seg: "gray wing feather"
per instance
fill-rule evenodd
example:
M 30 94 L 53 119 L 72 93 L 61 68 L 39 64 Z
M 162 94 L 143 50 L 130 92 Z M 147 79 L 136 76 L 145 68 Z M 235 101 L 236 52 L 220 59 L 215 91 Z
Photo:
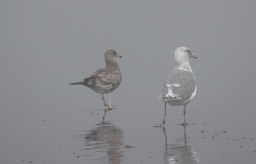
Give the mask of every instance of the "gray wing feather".
M 94 77 L 93 80 L 95 84 L 96 85 L 98 86 L 107 88 L 110 87 L 116 83 L 118 83 L 118 81 L 121 77 L 121 74 L 114 74 L 116 73 L 112 71 L 108 71 L 105 69 L 100 69 L 95 72 L 94 72 L 92 76 Z
M 165 99 L 182 100 L 189 99 L 194 91 L 196 87 L 195 78 L 193 74 L 193 73 L 186 71 L 175 69 L 169 74 L 167 74 L 166 79 L 163 85 L 162 95 L 162 99 L 165 100 Z
M 104 86 L 111 85 L 111 80 L 108 72 L 104 69 L 100 69 L 96 71 L 88 78 L 84 80 L 87 80 L 87 85 L 92 86 L 96 86 L 94 85 L 102 86 L 100 85 Z

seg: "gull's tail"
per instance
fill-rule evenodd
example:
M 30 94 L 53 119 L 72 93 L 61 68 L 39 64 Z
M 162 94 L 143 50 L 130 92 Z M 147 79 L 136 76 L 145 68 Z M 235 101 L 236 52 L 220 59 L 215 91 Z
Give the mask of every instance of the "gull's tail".
M 70 83 L 70 85 L 84 85 L 85 84 L 83 80 L 82 82 L 78 82 Z

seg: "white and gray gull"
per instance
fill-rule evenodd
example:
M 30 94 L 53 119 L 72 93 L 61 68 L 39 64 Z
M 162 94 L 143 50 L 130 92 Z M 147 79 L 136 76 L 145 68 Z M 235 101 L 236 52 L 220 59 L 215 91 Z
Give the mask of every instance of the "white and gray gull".
M 117 58 L 121 58 L 123 57 L 118 54 L 117 54 L 115 50 L 111 49 L 110 49 L 106 51 L 104 55 L 106 64 L 105 68 L 104 68 L 99 69 L 93 73 L 90 77 L 84 79 L 84 81 L 72 83 L 69 85 L 83 85 L 102 95 L 102 99 L 104 103 L 104 106 L 108 106 L 109 110 L 113 109 L 112 108 L 111 97 L 111 92 L 115 90 L 120 84 L 122 79 L 122 75 L 118 64 L 116 60 Z M 109 103 L 107 104 L 104 98 L 104 94 L 106 94 L 109 93 Z
M 194 98 L 196 94 L 197 90 L 196 80 L 191 67 L 190 64 L 189 59 L 192 58 L 198 58 L 198 57 L 195 53 L 191 52 L 189 48 L 185 47 L 178 47 L 175 51 L 174 55 L 176 63 L 176 65 L 171 72 L 167 74 L 164 82 L 163 85 L 161 98 L 164 103 L 164 115 L 161 126 L 162 125 L 164 125 L 166 121 L 167 112 L 166 111 L 166 105 L 168 104 L 172 106 L 182 106 L 184 107 L 183 111 L 184 119 L 182 125 L 185 126 L 187 125 L 186 120 L 186 108 L 187 104 L 191 102 Z

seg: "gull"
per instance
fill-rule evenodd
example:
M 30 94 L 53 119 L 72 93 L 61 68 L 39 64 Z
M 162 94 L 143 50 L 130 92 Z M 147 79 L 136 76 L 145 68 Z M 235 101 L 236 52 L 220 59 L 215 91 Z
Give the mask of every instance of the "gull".
M 102 99 L 104 103 L 104 106 L 108 106 L 108 110 L 112 110 L 111 96 L 111 92 L 115 90 L 120 84 L 122 80 L 122 75 L 118 64 L 116 60 L 117 58 L 121 58 L 123 57 L 118 54 L 117 54 L 115 50 L 111 49 L 108 49 L 105 53 L 104 55 L 106 64 L 105 68 L 102 68 L 97 70 L 89 77 L 84 79 L 84 81 L 78 82 L 70 83 L 70 85 L 83 85 L 90 88 L 91 89 L 97 93 L 99 93 L 102 95 Z M 104 98 L 104 94 L 106 94 L 109 93 L 109 103 L 107 104 Z M 105 117 L 106 111 L 105 109 L 105 113 L 103 117 Z
M 198 57 L 195 53 L 191 52 L 189 48 L 185 47 L 179 47 L 175 50 L 174 54 L 176 65 L 171 72 L 167 74 L 165 80 L 163 84 L 161 99 L 164 103 L 164 115 L 161 126 L 165 124 L 166 120 L 167 112 L 166 113 L 167 104 L 173 106 L 184 106 L 183 110 L 184 120 L 182 124 L 181 125 L 185 126 L 187 125 L 186 120 L 186 108 L 187 104 L 191 102 L 194 98 L 196 94 L 197 90 L 196 80 L 191 67 L 190 65 L 189 58 L 193 58 L 197 59 Z

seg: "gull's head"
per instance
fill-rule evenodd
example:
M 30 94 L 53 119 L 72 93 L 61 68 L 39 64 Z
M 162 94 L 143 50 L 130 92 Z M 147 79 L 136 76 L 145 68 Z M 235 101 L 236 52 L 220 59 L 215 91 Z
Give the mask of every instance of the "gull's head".
M 189 61 L 190 58 L 194 58 L 196 59 L 198 58 L 197 54 L 194 53 L 190 51 L 190 49 L 186 47 L 179 47 L 175 50 L 174 57 L 175 55 L 175 59 L 178 64 L 181 64 Z
M 105 53 L 104 57 L 105 55 L 105 60 L 108 61 L 114 61 L 118 58 L 122 58 L 123 57 L 118 54 L 117 53 L 116 51 L 112 49 L 108 49 Z

